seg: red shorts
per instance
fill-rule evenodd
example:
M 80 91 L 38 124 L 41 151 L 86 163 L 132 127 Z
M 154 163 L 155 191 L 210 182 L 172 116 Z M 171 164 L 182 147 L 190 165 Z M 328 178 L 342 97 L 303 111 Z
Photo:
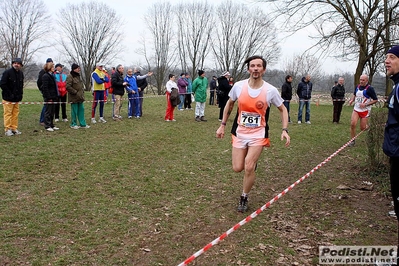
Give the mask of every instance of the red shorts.
M 366 111 L 361 112 L 355 111 L 359 116 L 361 118 L 368 118 L 370 116 L 370 112 L 368 110 Z

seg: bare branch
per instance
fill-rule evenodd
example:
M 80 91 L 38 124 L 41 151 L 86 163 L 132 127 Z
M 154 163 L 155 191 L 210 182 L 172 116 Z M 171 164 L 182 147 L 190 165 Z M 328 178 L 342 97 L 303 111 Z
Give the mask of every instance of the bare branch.
M 121 45 L 122 34 L 120 28 L 122 22 L 114 10 L 105 4 L 96 2 L 88 2 L 90 3 L 70 4 L 63 8 L 59 12 L 57 21 L 62 35 L 59 41 L 63 49 L 61 52 L 71 59 L 71 63 L 76 62 L 83 67 L 83 78 L 87 89 L 90 87 L 90 80 L 91 74 L 96 63 L 101 61 L 106 64 L 116 57 L 116 56 L 123 48 Z M 109 22 L 102 22 L 105 16 Z
M 46 32 L 51 31 L 51 26 L 49 26 L 50 17 L 47 13 L 44 3 L 40 0 L 36 1 L 30 0 L 2 0 L 0 3 L 0 43 L 5 51 L 3 60 L 4 60 L 10 63 L 12 58 L 17 57 L 21 57 L 25 65 L 28 65 L 31 61 L 34 54 L 38 51 L 50 45 Z M 46 42 L 40 42 L 45 40 L 46 38 Z

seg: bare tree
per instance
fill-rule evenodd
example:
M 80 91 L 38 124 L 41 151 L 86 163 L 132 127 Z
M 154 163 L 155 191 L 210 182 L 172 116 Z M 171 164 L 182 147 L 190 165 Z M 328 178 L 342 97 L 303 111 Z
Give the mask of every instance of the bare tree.
M 168 2 L 163 2 L 161 3 L 156 3 L 152 5 L 145 16 L 145 19 L 150 30 L 153 40 L 154 52 L 155 52 L 153 57 L 146 56 L 150 62 L 153 61 L 155 66 L 154 75 L 159 96 L 164 93 L 164 88 L 163 84 L 166 79 L 167 73 L 170 69 L 170 66 L 173 59 L 172 43 L 173 39 L 173 12 L 171 4 Z
M 327 54 L 331 54 L 344 60 L 356 60 L 358 61 L 354 78 L 355 84 L 364 70 L 367 66 L 371 79 L 376 68 L 375 63 L 380 55 L 379 51 L 384 51 L 386 47 L 392 40 L 384 43 L 383 39 L 387 29 L 392 25 L 397 24 L 399 19 L 398 15 L 395 11 L 399 6 L 399 1 L 395 0 L 386 0 L 382 1 L 374 0 L 321 0 L 317 1 L 309 0 L 258 0 L 257 2 L 273 3 L 278 15 L 286 17 L 286 24 L 284 28 L 290 28 L 293 33 L 312 24 L 318 31 L 318 35 L 313 37 L 317 40 L 315 46 L 319 47 Z
M 43 1 L 39 0 L 2 0 L 0 3 L 0 44 L 3 50 L 1 52 L 2 56 L 1 60 L 9 65 L 13 57 L 20 57 L 25 65 L 29 65 L 34 54 L 41 49 L 42 49 L 50 45 L 46 34 L 51 28 L 51 22 L 50 17 L 47 13 Z M 46 42 L 40 42 L 45 39 L 46 37 Z
M 290 75 L 294 78 L 293 80 L 292 87 L 295 88 L 304 76 L 307 74 L 311 75 L 314 85 L 316 90 L 324 90 L 319 86 L 323 86 L 326 84 L 321 84 L 318 82 L 324 78 L 324 74 L 321 71 L 321 64 L 318 58 L 307 53 L 299 55 L 294 55 L 291 60 L 287 60 L 285 63 L 284 72 Z
M 230 0 L 224 2 L 217 7 L 216 14 L 215 33 L 212 39 L 212 47 L 214 56 L 220 70 L 230 70 L 234 79 L 240 79 L 246 74 L 246 70 L 242 63 L 246 58 L 255 54 L 262 55 L 267 61 L 269 65 L 278 59 L 279 53 L 277 33 L 272 21 L 259 7 L 254 7 L 250 10 L 246 5 L 234 3 Z
M 176 9 L 176 15 L 178 23 L 178 30 L 177 34 L 178 38 L 178 46 L 179 56 L 182 63 L 182 69 L 188 69 L 192 71 L 193 78 L 195 78 L 198 69 L 204 69 L 205 61 L 210 50 L 209 47 L 212 31 L 214 24 L 214 14 L 212 10 L 212 5 L 210 5 L 206 2 L 193 2 L 191 3 L 186 3 L 178 5 Z
M 146 71 L 141 72 L 144 73 L 152 71 L 151 66 L 150 60 L 148 55 L 149 53 L 147 49 L 147 43 L 148 41 L 144 35 L 141 35 L 140 38 L 139 42 L 142 46 L 142 47 L 137 49 L 136 52 L 138 54 L 143 56 L 145 60 L 145 66 L 144 66 L 141 64 L 136 65 L 136 66 L 141 67 Z M 147 79 L 150 79 L 149 84 L 149 85 L 147 88 L 147 93 L 150 89 L 154 95 L 158 93 L 158 91 L 155 92 L 154 90 L 154 86 L 152 86 L 151 82 L 151 78 L 154 76 L 152 76 Z
M 105 64 L 116 57 L 123 47 L 121 47 L 122 32 L 120 30 L 123 22 L 113 9 L 105 4 L 93 1 L 88 3 L 73 4 L 69 4 L 64 8 L 60 9 L 57 20 L 62 36 L 59 40 L 63 50 L 59 52 L 66 54 L 71 59 L 70 63 L 77 62 L 83 69 L 83 78 L 86 88 L 90 88 L 91 74 L 97 62 L 102 62 Z M 102 19 L 105 17 L 107 18 L 107 23 Z

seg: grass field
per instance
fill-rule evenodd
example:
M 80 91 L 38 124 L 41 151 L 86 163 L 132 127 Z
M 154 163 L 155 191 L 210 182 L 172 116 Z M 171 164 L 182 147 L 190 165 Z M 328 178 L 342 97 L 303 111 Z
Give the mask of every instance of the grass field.
M 258 164 L 257 179 L 249 199 L 250 212 L 243 214 L 235 212 L 242 187 L 242 173 L 234 173 L 231 168 L 231 150 L 230 137 L 220 140 L 215 138 L 215 132 L 219 125 L 217 107 L 207 105 L 205 112 L 208 122 L 195 122 L 193 111 L 175 111 L 176 122 L 163 122 L 166 104 L 164 96 L 152 96 L 144 99 L 142 119 L 125 119 L 119 123 L 111 120 L 111 104 L 105 105 L 105 117 L 109 123 L 91 125 L 90 129 L 71 130 L 68 123 L 57 122 L 60 131 L 46 132 L 38 122 L 41 106 L 37 104 L 21 105 L 19 128 L 23 135 L 10 137 L 0 136 L 0 144 L 2 149 L 0 177 L 0 265 L 177 265 L 260 207 L 327 158 L 349 140 L 349 123 L 352 107 L 345 106 L 340 124 L 332 125 L 332 105 L 311 105 L 311 125 L 290 124 L 291 147 L 286 148 L 280 139 L 281 125 L 276 107 L 272 108 L 270 125 L 271 147 L 264 151 Z M 191 265 L 318 265 L 318 245 L 396 245 L 396 220 L 386 215 L 392 209 L 386 187 L 388 176 L 385 172 L 377 177 L 370 174 L 367 165 L 366 133 L 362 133 L 353 148 L 346 148 L 307 179 L 249 223 L 242 227 L 198 258 Z M 39 91 L 35 89 L 26 89 L 23 101 L 42 101 Z M 86 121 L 90 121 L 91 103 L 85 103 Z M 372 191 L 362 189 L 363 180 L 374 184 Z M 293 103 L 291 113 L 294 122 L 297 112 L 297 105 Z M 122 114 L 125 118 L 127 104 L 125 100 Z M 346 185 L 348 189 L 339 189 L 338 185 Z M 226 129 L 232 126 L 231 116 Z

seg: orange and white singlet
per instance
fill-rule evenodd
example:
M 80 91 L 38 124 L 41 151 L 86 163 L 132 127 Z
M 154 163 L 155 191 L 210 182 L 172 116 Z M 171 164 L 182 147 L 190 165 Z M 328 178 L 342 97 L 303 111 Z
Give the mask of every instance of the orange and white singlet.
M 233 124 L 232 133 L 234 136 L 240 139 L 250 140 L 253 139 L 263 139 L 261 143 L 265 146 L 269 146 L 268 131 L 268 127 L 267 122 L 269 114 L 269 107 L 267 101 L 267 88 L 265 84 L 259 89 L 260 91 L 258 95 L 254 97 L 249 94 L 248 88 L 248 83 L 247 81 L 242 85 L 242 90 L 237 100 L 238 102 L 238 108 L 236 117 Z

